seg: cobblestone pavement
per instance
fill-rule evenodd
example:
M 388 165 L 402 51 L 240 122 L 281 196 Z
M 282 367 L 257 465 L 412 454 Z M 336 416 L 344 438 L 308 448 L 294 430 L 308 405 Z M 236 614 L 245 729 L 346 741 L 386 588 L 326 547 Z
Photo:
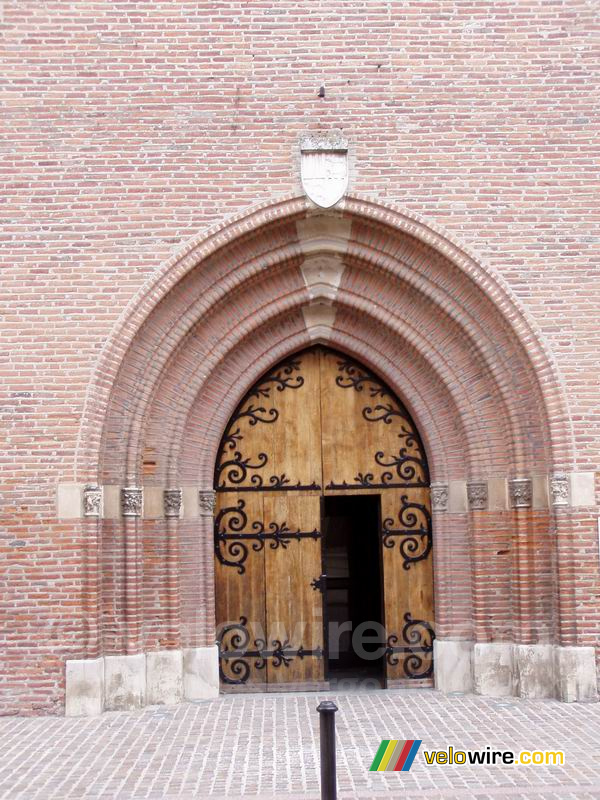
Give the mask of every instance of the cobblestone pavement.
M 150 707 L 138 712 L 115 712 L 92 718 L 0 718 L 0 798 L 158 798 L 271 799 L 319 798 L 318 765 L 318 715 L 315 708 L 320 699 L 332 698 L 336 701 L 339 800 L 412 797 L 435 798 L 600 798 L 600 706 L 442 695 L 431 689 L 358 693 L 230 695 L 208 702 L 169 707 Z M 450 746 L 461 748 L 540 749 L 565 750 L 566 766 L 427 766 L 421 751 Z M 409 773 L 368 773 L 368 768 L 382 738 L 422 738 L 422 747 Z

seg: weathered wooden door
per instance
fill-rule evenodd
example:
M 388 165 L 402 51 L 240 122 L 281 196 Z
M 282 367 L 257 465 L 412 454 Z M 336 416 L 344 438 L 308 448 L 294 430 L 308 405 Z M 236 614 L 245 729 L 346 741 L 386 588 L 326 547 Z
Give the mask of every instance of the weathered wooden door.
M 217 619 L 222 686 L 239 690 L 313 688 L 325 685 L 326 632 L 323 613 L 328 581 L 321 576 L 324 553 L 320 499 L 325 495 L 370 494 L 380 497 L 381 521 L 378 532 L 383 583 L 384 632 L 381 644 L 388 686 L 412 682 L 432 682 L 433 612 L 429 479 L 423 446 L 413 422 L 398 398 L 368 369 L 334 351 L 317 346 L 286 360 L 258 381 L 239 406 L 223 435 L 215 476 L 216 501 L 215 536 Z

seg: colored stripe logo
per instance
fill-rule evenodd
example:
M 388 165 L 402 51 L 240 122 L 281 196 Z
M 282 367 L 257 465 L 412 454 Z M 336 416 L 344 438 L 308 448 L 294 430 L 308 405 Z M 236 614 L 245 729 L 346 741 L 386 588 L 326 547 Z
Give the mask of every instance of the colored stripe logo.
M 409 771 L 421 744 L 422 740 L 395 740 L 383 740 L 380 745 L 373 761 L 370 767 L 370 771 Z

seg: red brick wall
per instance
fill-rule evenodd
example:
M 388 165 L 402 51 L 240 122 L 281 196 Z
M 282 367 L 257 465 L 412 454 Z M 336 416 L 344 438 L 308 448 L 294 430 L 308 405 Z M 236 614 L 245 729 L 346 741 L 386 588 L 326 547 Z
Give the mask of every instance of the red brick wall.
M 295 154 L 301 130 L 340 127 L 351 142 L 351 191 L 419 214 L 471 248 L 483 264 L 505 279 L 535 324 L 557 367 L 556 383 L 567 399 L 576 461 L 570 468 L 599 471 L 598 355 L 600 351 L 598 246 L 596 111 L 593 100 L 598 17 L 592 2 L 511 2 L 287 2 L 48 2 L 3 0 L 0 24 L 3 51 L 2 218 L 2 521 L 0 590 L 7 619 L 0 650 L 2 707 L 5 712 L 62 712 L 64 659 L 94 653 L 97 580 L 104 588 L 100 611 L 106 647 L 124 634 L 110 628 L 123 612 L 121 526 L 103 521 L 102 580 L 94 568 L 88 523 L 56 521 L 55 484 L 92 478 L 82 454 L 109 419 L 104 441 L 125 442 L 122 429 L 110 429 L 128 395 L 123 382 L 116 384 L 109 413 L 88 394 L 89 419 L 98 421 L 93 432 L 81 422 L 95 365 L 119 318 L 143 283 L 189 238 L 258 203 L 301 192 Z M 522 455 L 507 451 L 506 421 L 486 399 L 454 423 L 436 417 L 450 394 L 414 361 L 412 394 L 430 387 L 419 418 L 426 443 L 435 424 L 445 433 L 444 470 L 460 475 L 455 443 L 468 438 L 471 463 L 482 465 L 490 455 L 509 469 L 519 460 L 550 467 L 545 420 L 524 421 L 535 403 L 514 406 L 524 437 Z M 568 642 L 599 643 L 597 535 L 590 512 L 558 534 L 568 553 L 554 568 L 577 590 Z M 290 299 L 289 313 L 273 321 L 218 369 L 211 391 L 221 398 L 254 358 L 276 361 L 302 329 L 302 318 Z M 141 604 L 158 625 L 149 633 L 153 645 L 173 640 L 156 576 L 164 554 L 156 526 L 144 522 Z M 210 582 L 197 586 L 191 554 L 182 564 L 182 607 L 199 617 L 188 641 L 210 640 Z M 234 325 L 265 300 L 258 287 L 237 294 L 244 307 L 215 309 L 213 323 L 180 358 L 205 357 L 207 340 L 219 326 L 219 312 Z M 227 252 L 229 267 L 275 247 L 294 240 L 293 225 L 283 226 L 263 242 L 259 237 Z M 388 280 L 374 268 L 366 280 L 351 262 L 344 276 L 344 291 L 392 293 Z M 268 292 L 285 296 L 305 291 L 292 260 L 276 268 Z M 218 255 L 179 289 L 203 292 L 227 271 Z M 392 351 L 388 333 L 374 321 L 364 332 L 364 357 L 377 342 L 381 370 Z M 162 449 L 160 404 L 137 431 L 140 446 Z M 339 313 L 338 345 L 348 347 L 361 313 L 359 300 Z M 515 345 L 515 396 L 536 391 L 530 369 Z M 104 455 L 101 478 L 126 480 L 122 449 Z M 191 447 L 180 455 L 180 477 L 198 473 Z M 370 224 L 354 221 L 356 241 L 379 240 Z M 537 560 L 543 596 L 551 544 Z M 190 437 L 204 443 L 203 420 L 192 414 Z M 508 627 L 511 611 L 505 593 L 495 612 Z M 163 382 L 165 404 L 177 396 L 172 378 Z M 178 317 L 175 297 L 152 322 L 171 312 Z M 134 626 L 140 639 L 152 623 L 139 619 Z M 459 626 L 470 605 L 464 600 L 454 616 Z M 150 330 L 137 337 L 141 347 L 153 340 Z M 226 406 L 213 421 L 216 430 L 226 419 Z M 169 467 L 159 460 L 156 484 Z M 472 374 L 482 388 L 490 376 Z M 473 431 L 483 428 L 496 447 Z M 408 297 L 389 294 L 392 305 Z M 114 362 L 124 356 L 115 344 Z

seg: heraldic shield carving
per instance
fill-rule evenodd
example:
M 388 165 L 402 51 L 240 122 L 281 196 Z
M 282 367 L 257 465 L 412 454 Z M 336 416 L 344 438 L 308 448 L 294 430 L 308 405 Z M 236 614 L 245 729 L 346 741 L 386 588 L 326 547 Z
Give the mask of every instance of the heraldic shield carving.
M 340 131 L 333 131 L 303 134 L 300 142 L 301 160 L 301 179 L 303 188 L 307 196 L 317 205 L 323 208 L 329 208 L 336 204 L 344 195 L 348 187 L 348 143 L 346 138 L 342 136 Z

